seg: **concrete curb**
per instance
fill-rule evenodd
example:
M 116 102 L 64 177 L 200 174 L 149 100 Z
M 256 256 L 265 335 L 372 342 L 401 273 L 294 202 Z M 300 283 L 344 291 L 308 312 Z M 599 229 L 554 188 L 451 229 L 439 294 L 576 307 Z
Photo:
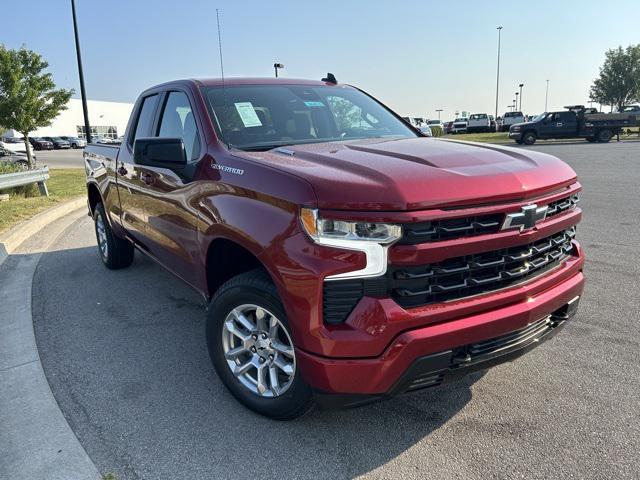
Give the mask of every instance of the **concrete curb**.
M 32 315 L 32 285 L 34 273 L 43 254 L 66 229 L 85 215 L 85 199 L 71 201 L 47 211 L 28 222 L 35 221 L 34 225 L 21 224 L 3 237 L 1 245 L 11 253 L 0 267 L 0 449 L 0 478 L 50 480 L 64 479 L 95 480 L 101 478 L 98 470 L 81 445 L 63 415 L 53 395 L 43 370 L 34 333 Z
M 0 267 L 12 252 L 13 253 L 21 244 L 43 228 L 49 224 L 86 205 L 86 197 L 81 197 L 63 203 L 38 214 L 14 227 L 8 231 L 0 235 Z

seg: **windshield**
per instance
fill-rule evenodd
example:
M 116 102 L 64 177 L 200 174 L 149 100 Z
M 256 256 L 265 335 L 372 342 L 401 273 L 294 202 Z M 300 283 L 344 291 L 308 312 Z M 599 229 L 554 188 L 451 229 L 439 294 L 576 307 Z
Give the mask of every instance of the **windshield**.
M 288 85 L 250 85 L 226 87 L 210 87 L 205 90 L 207 105 L 217 132 L 224 141 L 237 148 L 248 150 L 265 150 L 285 145 L 385 137 L 413 138 L 417 136 L 412 129 L 374 100 L 356 89 L 348 87 Z
M 428 123 L 430 125 L 437 125 L 441 123 L 439 120 L 429 120 Z

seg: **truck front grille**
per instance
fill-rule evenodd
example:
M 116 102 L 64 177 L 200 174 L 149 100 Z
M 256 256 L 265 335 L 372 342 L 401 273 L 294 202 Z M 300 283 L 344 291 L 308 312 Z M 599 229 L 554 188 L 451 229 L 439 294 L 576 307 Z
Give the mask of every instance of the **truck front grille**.
M 500 289 L 525 280 L 556 266 L 571 253 L 573 246 L 571 242 L 575 235 L 575 227 L 571 228 L 530 244 L 477 254 L 449 259 L 439 263 L 415 267 L 390 267 L 388 274 L 388 286 L 391 296 L 402 306 L 407 308 L 456 299 Z
M 405 267 L 390 266 L 386 275 L 378 278 L 328 281 L 324 282 L 323 301 L 323 316 L 326 324 L 339 324 L 344 322 L 363 296 L 378 298 L 391 297 L 403 308 L 412 308 L 440 302 L 449 301 L 498 290 L 533 278 L 555 267 L 572 254 L 573 248 L 572 240 L 575 236 L 575 226 L 530 244 L 448 259 L 442 262 L 419 266 Z
M 436 241 L 449 240 L 478 235 L 497 233 L 504 220 L 504 214 L 500 213 L 457 218 L 451 218 L 403 225 L 403 236 L 398 244 L 417 244 Z M 547 218 L 566 212 L 576 207 L 579 200 L 578 194 L 574 194 L 555 201 L 548 204 Z

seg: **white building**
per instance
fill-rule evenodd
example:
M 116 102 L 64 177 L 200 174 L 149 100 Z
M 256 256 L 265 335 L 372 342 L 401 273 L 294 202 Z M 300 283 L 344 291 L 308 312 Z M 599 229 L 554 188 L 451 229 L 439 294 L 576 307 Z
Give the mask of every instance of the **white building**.
M 123 135 L 133 107 L 133 103 L 128 103 L 88 100 L 87 105 L 89 113 L 89 120 L 93 136 L 99 136 L 113 138 Z M 50 126 L 37 129 L 36 131 L 30 132 L 30 136 L 36 137 L 45 136 L 70 136 L 85 137 L 84 119 L 81 99 L 70 99 L 66 110 L 53 120 Z M 2 134 L 2 137 L 22 137 L 22 134 L 13 130 L 8 130 Z

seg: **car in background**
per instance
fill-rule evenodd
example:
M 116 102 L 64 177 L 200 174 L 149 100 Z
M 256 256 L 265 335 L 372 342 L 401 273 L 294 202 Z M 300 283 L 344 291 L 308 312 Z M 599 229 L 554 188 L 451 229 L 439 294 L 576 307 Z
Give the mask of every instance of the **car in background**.
M 444 133 L 447 134 L 451 134 L 453 129 L 453 121 L 447 121 L 443 123 L 444 129 Z
M 429 137 L 433 137 L 433 133 L 430 127 L 426 124 L 416 127 L 416 128 L 425 135 Z
M 636 121 L 640 123 L 640 105 L 627 105 L 629 106 L 624 106 L 621 110 L 620 108 L 620 113 L 626 113 L 634 115 L 636 119 Z
M 445 132 L 445 128 L 443 124 L 440 120 L 429 120 L 428 119 L 427 124 L 431 129 L 433 135 L 436 136 L 440 136 L 444 134 Z M 440 130 L 439 132 L 435 130 Z
M 86 140 L 77 137 L 69 136 L 61 136 L 60 138 L 69 142 L 72 149 L 84 148 L 86 145 Z
M 500 131 L 505 132 L 509 131 L 510 126 L 519 123 L 523 123 L 527 121 L 523 113 L 519 111 L 514 112 L 507 112 L 502 116 L 502 122 L 500 127 Z
M 29 142 L 33 148 L 34 149 L 38 151 L 43 150 L 53 150 L 54 147 L 52 142 L 42 139 L 38 137 L 29 137 Z
M 0 163 L 8 163 L 17 165 L 24 168 L 28 170 L 29 164 L 28 158 L 25 153 L 20 153 L 12 151 L 6 148 L 0 146 Z M 36 160 L 34 155 L 33 160 L 34 164 Z
M 112 139 L 107 137 L 97 136 L 92 136 L 91 139 L 91 143 L 104 144 L 110 144 L 114 143 Z
M 489 115 L 485 113 L 479 113 L 475 114 L 472 114 L 469 118 L 467 126 L 467 133 L 485 133 L 491 131 L 491 119 Z
M 493 115 L 489 115 L 490 123 L 490 132 L 492 132 L 492 133 L 497 131 L 497 124 L 496 120 Z
M 454 120 L 452 128 L 451 133 L 456 134 L 463 133 L 467 133 L 468 119 L 469 118 L 461 117 Z
M 27 152 L 24 140 L 18 137 L 8 137 L 0 142 L 0 146 L 1 146 L 13 152 L 18 153 L 22 153 L 26 155 Z M 33 157 L 33 147 L 29 144 L 29 150 Z
M 40 137 L 53 143 L 54 149 L 67 149 L 71 148 L 71 147 L 70 143 L 66 140 L 65 140 L 60 137 Z

